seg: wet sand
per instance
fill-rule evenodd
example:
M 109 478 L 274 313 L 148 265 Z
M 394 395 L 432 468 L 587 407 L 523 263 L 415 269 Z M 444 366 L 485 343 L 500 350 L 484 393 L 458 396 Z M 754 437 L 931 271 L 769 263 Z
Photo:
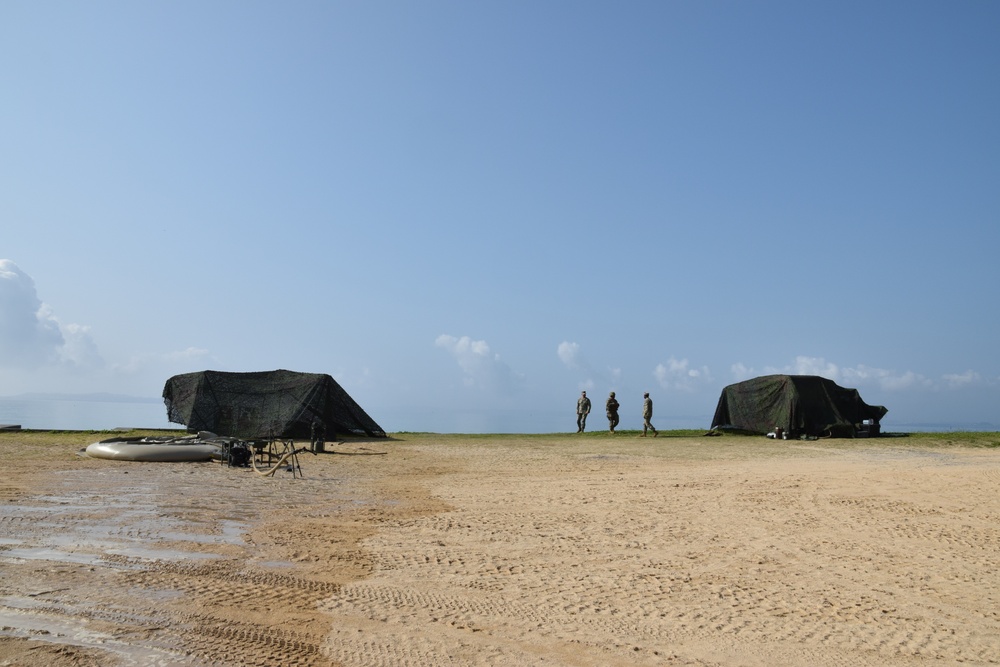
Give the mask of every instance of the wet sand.
M 271 478 L 213 463 L 130 463 L 79 458 L 76 450 L 101 437 L 76 434 L 0 433 L 5 469 L 0 485 L 0 665 L 760 665 L 853 665 L 998 664 L 1000 655 L 1000 433 L 970 438 L 927 437 L 779 442 L 747 437 L 521 436 L 395 435 L 391 440 L 349 441 L 320 456 L 302 455 L 302 480 L 284 471 Z

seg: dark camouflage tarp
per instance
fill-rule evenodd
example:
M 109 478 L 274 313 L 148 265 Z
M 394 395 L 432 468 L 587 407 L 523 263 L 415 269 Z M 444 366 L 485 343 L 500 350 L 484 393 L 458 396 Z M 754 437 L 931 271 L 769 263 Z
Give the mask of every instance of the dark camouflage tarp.
M 779 427 L 790 435 L 853 437 L 858 426 L 865 420 L 872 420 L 877 424 L 888 411 L 885 407 L 868 405 L 861 398 L 857 390 L 841 387 L 831 380 L 816 376 L 784 375 L 769 375 L 730 385 L 723 389 L 713 420 L 712 428 L 728 428 L 755 433 L 765 434 Z
M 169 421 L 187 426 L 190 431 L 210 431 L 219 435 L 250 439 L 259 439 L 276 437 L 309 438 L 314 420 L 323 421 L 328 439 L 339 433 L 385 437 L 385 432 L 348 394 L 330 375 L 277 370 L 273 371 L 239 373 L 214 371 L 203 371 L 173 376 L 166 382 L 163 393 Z

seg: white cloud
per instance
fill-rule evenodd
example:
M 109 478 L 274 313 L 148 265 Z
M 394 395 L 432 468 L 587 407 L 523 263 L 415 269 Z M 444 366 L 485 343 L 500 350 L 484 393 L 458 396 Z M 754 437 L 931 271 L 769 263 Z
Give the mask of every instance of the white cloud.
M 60 358 L 65 362 L 79 368 L 98 368 L 104 366 L 104 361 L 100 354 L 96 344 L 90 334 L 90 327 L 76 324 L 69 324 L 60 326 L 63 335 L 64 343 L 59 350 Z
M 36 369 L 46 366 L 64 366 L 68 368 L 95 368 L 104 364 L 87 326 L 61 323 L 49 307 L 39 299 L 33 279 L 25 273 L 12 260 L 0 259 L 0 368 Z
M 712 377 L 707 365 L 696 368 L 691 367 L 687 359 L 678 360 L 671 356 L 666 364 L 659 363 L 652 373 L 661 387 L 665 388 L 691 392 L 712 382 Z
M 861 364 L 853 367 L 841 367 L 820 357 L 797 356 L 791 363 L 781 367 L 765 366 L 761 372 L 740 362 L 731 365 L 731 371 L 735 382 L 742 381 L 760 375 L 783 374 L 817 375 L 834 381 L 843 386 L 855 387 L 876 386 L 883 391 L 902 391 L 916 389 L 935 389 L 935 383 L 921 374 L 911 371 L 899 372 L 887 369 L 875 368 Z
M 783 366 L 766 366 L 759 371 L 740 362 L 733 364 L 730 368 L 733 375 L 738 380 L 743 380 L 760 375 L 782 374 L 793 375 L 818 375 L 838 382 L 841 372 L 837 365 L 827 362 L 821 357 L 810 357 L 801 355 L 796 357 L 791 363 Z
M 900 373 L 886 369 L 874 368 L 862 365 L 851 368 L 845 368 L 843 374 L 844 384 L 861 386 L 868 385 L 876 385 L 881 389 L 887 391 L 901 391 L 920 388 L 929 389 L 933 387 L 933 381 L 913 371 L 907 371 Z
M 557 353 L 561 361 L 570 369 L 578 369 L 580 366 L 579 358 L 580 352 L 580 345 L 574 342 L 564 341 L 557 346 Z
M 951 389 L 955 389 L 978 383 L 982 380 L 980 374 L 972 370 L 968 370 L 960 374 L 944 374 L 942 378 L 947 388 Z
M 563 341 L 557 347 L 557 354 L 562 363 L 570 370 L 578 372 L 579 377 L 577 384 L 579 389 L 588 391 L 593 390 L 599 385 L 618 386 L 621 380 L 622 373 L 620 368 L 609 368 L 605 371 L 595 370 L 582 352 L 582 347 L 577 342 Z
M 757 373 L 751 368 L 740 362 L 731 365 L 730 370 L 735 381 L 739 382 L 754 377 Z
M 803 375 L 818 375 L 836 381 L 840 378 L 840 370 L 837 365 L 828 362 L 821 357 L 809 357 L 800 355 L 795 358 L 790 374 Z
M 442 334 L 435 340 L 435 345 L 449 351 L 457 362 L 463 373 L 466 386 L 490 390 L 506 395 L 513 393 L 524 383 L 524 376 L 515 372 L 492 351 L 485 340 L 474 340 L 467 336 L 458 337 Z
M 34 281 L 11 260 L 0 259 L 0 366 L 4 392 L 88 392 L 103 391 L 146 394 L 162 379 L 174 374 L 195 370 L 211 358 L 206 350 L 192 347 L 180 351 L 134 357 L 122 363 L 109 363 L 103 358 L 89 326 L 73 323 L 64 323 L 37 295 Z

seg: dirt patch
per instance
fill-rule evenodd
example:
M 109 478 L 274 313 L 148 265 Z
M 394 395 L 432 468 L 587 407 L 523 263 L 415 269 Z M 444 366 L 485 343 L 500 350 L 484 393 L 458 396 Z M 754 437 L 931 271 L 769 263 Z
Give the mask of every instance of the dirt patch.
M 79 458 L 80 435 L 1 435 L 7 463 L 0 494 L 0 665 L 762 665 L 786 664 L 845 665 L 995 664 L 1000 653 L 1000 574 L 1000 454 L 995 450 L 922 441 L 777 443 L 728 436 L 719 438 L 397 436 L 394 440 L 344 443 L 328 454 L 302 457 L 303 479 L 281 472 L 273 479 L 211 463 L 133 463 Z
M 1 493 L 5 503 L 0 511 L 0 635 L 0 665 L 170 664 L 317 665 L 336 664 L 320 650 L 330 631 L 330 615 L 319 606 L 345 583 L 365 577 L 372 569 L 371 558 L 359 544 L 388 519 L 418 516 L 442 508 L 421 487 L 420 465 L 400 476 L 393 473 L 393 458 L 369 456 L 381 444 L 353 443 L 339 447 L 341 454 L 301 455 L 303 479 L 281 470 L 272 478 L 214 463 L 140 463 L 85 459 L 75 453 L 86 442 L 73 444 L 71 451 L 49 447 L 49 457 L 27 446 L 11 455 Z

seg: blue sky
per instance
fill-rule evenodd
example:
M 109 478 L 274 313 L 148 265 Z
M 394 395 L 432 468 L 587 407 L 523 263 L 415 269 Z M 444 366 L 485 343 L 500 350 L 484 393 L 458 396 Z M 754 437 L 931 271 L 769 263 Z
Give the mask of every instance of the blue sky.
M 279 368 L 331 374 L 388 430 L 495 430 L 495 424 L 454 415 L 535 415 L 537 430 L 573 429 L 575 398 L 583 388 L 600 402 L 613 389 L 623 402 L 622 428 L 638 428 L 642 391 L 651 391 L 661 425 L 708 427 L 722 386 L 771 371 L 822 374 L 889 408 L 886 423 L 1000 423 L 1000 355 L 997 351 L 1000 225 L 1000 5 L 988 2 L 826 3 L 776 2 L 220 2 L 8 2 L 0 5 L 0 152 L 0 395 L 41 392 L 157 395 L 172 374 L 205 369 L 245 371 Z

